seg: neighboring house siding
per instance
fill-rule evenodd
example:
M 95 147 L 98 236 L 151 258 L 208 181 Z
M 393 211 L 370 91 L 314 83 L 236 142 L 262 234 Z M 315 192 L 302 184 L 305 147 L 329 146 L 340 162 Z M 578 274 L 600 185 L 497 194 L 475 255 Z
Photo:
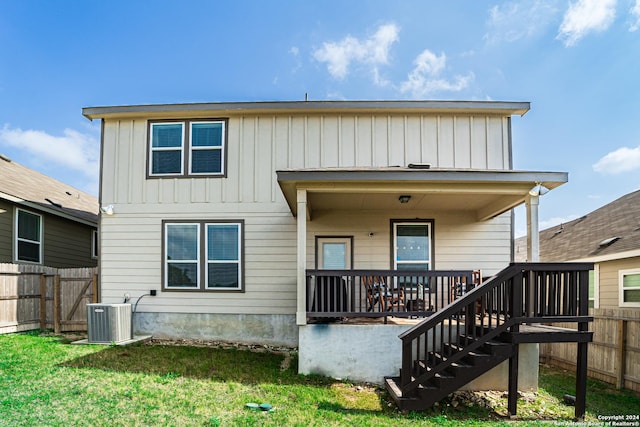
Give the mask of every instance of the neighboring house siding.
M 91 258 L 92 242 L 92 232 L 95 228 L 50 215 L 43 215 L 43 228 L 44 232 L 43 241 L 43 245 L 44 257 L 43 264 L 47 266 L 59 268 L 82 267 L 93 267 L 97 265 L 97 260 Z
M 13 214 L 14 210 L 13 205 L 3 200 L 0 200 L 0 263 L 13 263 Z
M 619 308 L 619 293 L 620 289 L 619 278 L 619 270 L 627 270 L 640 268 L 640 257 L 634 257 L 617 260 L 601 262 L 599 263 L 600 269 L 600 309 L 615 308 Z M 639 310 L 636 308 L 628 307 L 631 310 Z

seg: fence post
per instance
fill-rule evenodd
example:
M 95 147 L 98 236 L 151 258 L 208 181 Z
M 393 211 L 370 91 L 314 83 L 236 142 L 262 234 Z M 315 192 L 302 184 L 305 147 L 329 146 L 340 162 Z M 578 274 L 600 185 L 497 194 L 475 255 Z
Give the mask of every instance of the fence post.
M 40 302 L 39 309 L 40 325 L 40 329 L 42 330 L 46 329 L 46 278 L 43 272 L 40 276 Z
M 618 322 L 617 352 L 616 387 L 618 389 L 623 389 L 625 384 L 624 376 L 625 374 L 625 362 L 626 356 L 625 352 L 626 344 L 626 339 L 627 321 L 621 318 Z
M 60 280 L 60 276 L 56 274 L 54 277 L 54 299 L 53 303 L 54 331 L 56 334 L 60 333 L 60 323 L 61 317 L 60 308 L 61 298 Z
M 92 278 L 92 302 L 94 303 L 98 303 L 98 275 L 94 274 Z

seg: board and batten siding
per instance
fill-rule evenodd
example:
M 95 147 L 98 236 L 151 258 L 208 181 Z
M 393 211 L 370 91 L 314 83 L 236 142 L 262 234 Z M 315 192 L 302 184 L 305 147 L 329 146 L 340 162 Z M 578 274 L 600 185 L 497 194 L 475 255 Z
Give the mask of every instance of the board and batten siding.
M 207 220 L 224 219 L 241 219 L 245 221 L 245 292 L 158 292 L 158 296 L 141 300 L 139 306 L 142 311 L 186 313 L 295 314 L 296 308 L 296 224 L 277 182 L 275 171 L 292 168 L 405 166 L 411 163 L 429 163 L 433 167 L 507 170 L 511 165 L 509 118 L 500 116 L 441 115 L 244 115 L 228 117 L 227 178 L 179 178 L 147 179 L 147 141 L 148 123 L 146 119 L 106 120 L 103 129 L 101 203 L 114 205 L 115 215 L 101 217 L 101 285 L 103 302 L 121 302 L 126 292 L 134 298 L 153 289 L 161 289 L 162 243 L 162 220 L 181 219 Z M 457 217 L 436 212 L 410 212 L 410 216 L 436 220 L 436 268 L 480 268 L 495 272 L 510 261 L 510 216 L 506 214 L 489 221 L 477 223 L 463 215 Z M 391 212 L 358 212 L 330 213 L 331 223 L 322 223 L 320 212 L 314 213 L 314 220 L 308 223 L 309 269 L 314 267 L 314 235 L 359 233 L 355 241 L 355 268 L 388 268 L 390 261 L 389 220 L 406 218 L 407 211 L 395 215 Z M 481 260 L 482 265 L 462 261 Z M 374 232 L 374 239 L 368 237 L 368 232 Z M 492 255 L 485 255 L 491 245 Z
M 13 211 L 14 213 L 13 205 L 3 200 L 0 200 L 0 263 L 12 263 L 13 261 Z

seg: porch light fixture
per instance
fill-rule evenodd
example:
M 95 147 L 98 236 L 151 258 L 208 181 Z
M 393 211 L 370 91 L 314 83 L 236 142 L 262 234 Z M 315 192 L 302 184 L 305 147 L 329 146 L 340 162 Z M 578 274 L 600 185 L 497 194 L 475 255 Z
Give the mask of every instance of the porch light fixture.
M 110 216 L 114 214 L 114 207 L 111 203 L 111 205 L 101 207 L 100 210 L 103 213 Z
M 536 185 L 530 190 L 529 191 L 529 195 L 534 196 L 541 196 L 551 191 L 540 183 L 536 183 Z
M 400 195 L 399 198 L 400 203 L 404 204 L 409 202 L 409 201 L 411 197 L 410 195 Z

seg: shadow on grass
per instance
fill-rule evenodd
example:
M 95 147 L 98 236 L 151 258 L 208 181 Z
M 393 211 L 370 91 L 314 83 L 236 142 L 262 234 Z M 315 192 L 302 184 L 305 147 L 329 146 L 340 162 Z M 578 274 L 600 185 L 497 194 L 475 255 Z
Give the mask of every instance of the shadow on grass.
M 226 349 L 203 347 L 146 345 L 139 344 L 125 347 L 113 346 L 63 363 L 57 366 L 85 369 L 96 369 L 108 371 L 146 374 L 163 376 L 167 378 L 183 377 L 223 382 L 233 382 L 245 384 L 265 384 L 307 385 L 328 386 L 336 380 L 318 376 L 305 376 L 297 374 L 297 358 L 293 355 L 288 367 L 282 368 L 286 355 L 266 352 L 259 352 L 237 349 Z

